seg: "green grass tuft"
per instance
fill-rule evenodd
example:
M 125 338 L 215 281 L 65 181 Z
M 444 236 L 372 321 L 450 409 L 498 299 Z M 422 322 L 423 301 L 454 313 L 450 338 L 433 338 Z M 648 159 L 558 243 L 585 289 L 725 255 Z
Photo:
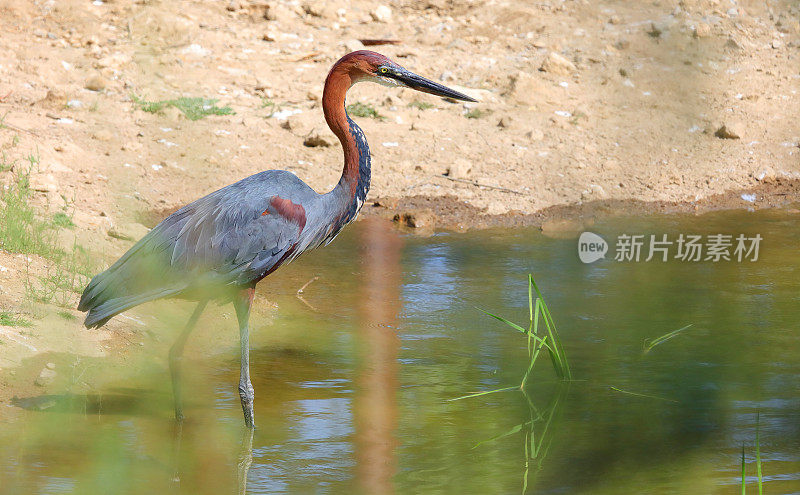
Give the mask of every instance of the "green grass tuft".
M 32 327 L 34 323 L 22 317 L 6 311 L 0 311 L 0 326 L 23 327 Z
M 489 110 L 483 110 L 476 108 L 469 111 L 464 114 L 465 117 L 471 119 L 478 119 L 490 115 L 492 112 Z
M 565 381 L 573 380 L 568 360 L 551 314 L 535 281 L 532 274 L 528 274 L 529 326 L 525 328 L 502 317 L 479 308 L 478 310 L 518 331 L 526 336 L 529 358 L 529 363 L 525 374 L 519 386 L 515 387 L 509 387 L 466 395 L 450 400 L 457 400 L 511 390 L 515 388 L 524 390 L 538 358 L 542 350 L 546 350 L 550 357 L 551 363 L 558 378 Z
M 269 118 L 272 117 L 275 113 L 280 111 L 282 108 L 282 106 L 276 102 L 275 102 L 268 98 L 262 96 L 261 101 L 261 108 L 269 109 L 269 114 L 265 117 Z
M 28 200 L 31 193 L 29 182 L 30 168 L 26 171 L 18 171 L 13 181 L 7 189 L 0 191 L 0 249 L 15 253 L 33 254 L 51 258 L 59 253 L 55 245 L 55 232 L 51 223 L 38 217 L 34 208 L 29 204 Z M 32 155 L 29 159 L 33 165 L 36 161 Z
M 25 282 L 25 288 L 27 297 L 32 300 L 48 304 L 53 304 L 65 308 L 75 306 L 77 297 L 96 271 L 97 263 L 95 258 L 84 248 L 75 244 L 70 252 L 62 253 L 53 259 L 53 263 L 47 265 L 44 276 L 26 277 Z
M 4 172 L 12 169 L 15 163 L 15 161 L 9 161 L 5 152 L 1 152 L 3 153 L 0 153 L 0 172 Z
M 346 107 L 347 112 L 352 116 L 361 117 L 366 117 L 373 118 L 379 120 L 385 120 L 385 118 L 381 115 L 378 112 L 374 107 L 368 104 L 357 102 Z
M 56 314 L 60 317 L 66 320 L 71 321 L 77 320 L 77 317 L 73 314 L 65 310 L 59 310 Z
M 71 249 L 66 251 L 58 246 L 57 235 L 58 228 L 70 228 L 75 225 L 67 214 L 59 212 L 49 219 L 41 217 L 29 202 L 31 192 L 29 182 L 30 170 L 39 163 L 37 155 L 31 155 L 27 157 L 30 167 L 25 170 L 16 170 L 14 179 L 5 191 L 0 188 L 0 248 L 9 252 L 40 256 L 47 259 L 45 276 L 31 276 L 28 272 L 24 280 L 26 294 L 30 300 L 57 304 L 65 307 L 73 305 L 74 301 L 95 270 L 96 262 L 86 250 L 76 244 Z
M 62 212 L 58 212 L 53 216 L 52 223 L 54 227 L 59 228 L 71 228 L 75 227 L 75 225 L 70 217 L 66 214 Z
M 408 104 L 408 106 L 413 108 L 417 108 L 421 110 L 426 110 L 434 107 L 433 103 L 428 102 L 416 101 L 416 100 Z
M 135 95 L 131 95 L 134 104 L 144 111 L 150 113 L 158 113 L 167 107 L 174 107 L 181 111 L 189 120 L 195 121 L 210 115 L 234 115 L 235 113 L 232 108 L 228 106 L 220 107 L 215 106 L 218 100 L 199 97 L 182 97 L 170 100 L 148 101 L 141 99 Z

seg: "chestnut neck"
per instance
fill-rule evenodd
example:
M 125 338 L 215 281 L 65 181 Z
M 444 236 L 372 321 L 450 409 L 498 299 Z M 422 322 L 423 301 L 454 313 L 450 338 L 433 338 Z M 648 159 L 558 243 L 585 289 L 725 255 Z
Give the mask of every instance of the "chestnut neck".
M 361 129 L 348 115 L 345 108 L 346 91 L 362 77 L 353 75 L 354 69 L 341 61 L 332 67 L 326 79 L 322 101 L 323 110 L 327 124 L 340 141 L 344 152 L 344 164 L 341 178 L 334 192 L 347 196 L 347 210 L 344 214 L 349 222 L 354 218 L 363 203 L 369 189 L 371 169 L 369 146 Z

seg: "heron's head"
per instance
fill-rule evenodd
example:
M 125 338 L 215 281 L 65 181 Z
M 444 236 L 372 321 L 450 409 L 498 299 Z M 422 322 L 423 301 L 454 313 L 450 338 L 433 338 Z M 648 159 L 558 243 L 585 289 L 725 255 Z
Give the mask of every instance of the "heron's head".
M 376 52 L 365 50 L 360 50 L 346 55 L 335 64 L 332 73 L 338 67 L 345 71 L 350 78 L 352 84 L 362 81 L 371 81 L 384 85 L 405 87 L 434 95 L 472 102 L 477 101 L 466 95 L 413 73 L 394 62 L 387 57 Z

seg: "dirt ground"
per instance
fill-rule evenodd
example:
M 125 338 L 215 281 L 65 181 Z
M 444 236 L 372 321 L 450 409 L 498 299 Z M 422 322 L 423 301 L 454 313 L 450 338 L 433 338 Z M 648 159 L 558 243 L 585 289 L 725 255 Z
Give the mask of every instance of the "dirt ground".
M 367 45 L 411 70 L 474 96 L 479 104 L 457 104 L 411 91 L 364 84 L 353 89 L 347 102 L 372 106 L 381 118 L 357 118 L 369 140 L 373 156 L 373 186 L 363 215 L 382 215 L 408 227 L 429 229 L 538 225 L 546 232 L 580 229 L 585 219 L 604 214 L 781 206 L 797 202 L 800 171 L 798 142 L 800 9 L 796 2 L 767 0 L 541 1 L 402 0 L 364 1 L 285 0 L 179 1 L 0 0 L 0 181 L 7 186 L 32 155 L 38 163 L 31 169 L 32 201 L 43 215 L 67 210 L 76 227 L 60 237 L 65 246 L 77 242 L 110 262 L 160 219 L 181 205 L 257 171 L 274 168 L 291 170 L 320 192 L 333 188 L 341 172 L 341 147 L 325 126 L 319 101 L 327 69 L 343 54 Z M 77 322 L 64 324 L 58 340 L 48 341 L 38 320 L 29 340 L 18 327 L 0 327 L 7 340 L 0 368 L 12 367 L 23 357 L 47 348 L 100 355 L 113 347 L 106 337 L 87 337 Z M 21 274 L 45 270 L 48 260 L 0 250 L 0 310 L 27 312 Z M 213 98 L 236 113 L 191 121 L 175 107 L 149 114 L 133 98 L 152 101 L 189 97 Z M 391 40 L 396 43 L 372 45 L 369 40 Z M 124 321 L 114 331 L 131 331 Z

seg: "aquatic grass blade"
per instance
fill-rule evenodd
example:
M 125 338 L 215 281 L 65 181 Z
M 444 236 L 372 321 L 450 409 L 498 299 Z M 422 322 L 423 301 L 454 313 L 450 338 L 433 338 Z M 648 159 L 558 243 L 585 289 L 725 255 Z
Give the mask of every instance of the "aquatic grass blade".
M 528 421 L 517 425 L 505 432 L 501 434 L 491 438 L 481 441 L 474 445 L 471 449 L 475 449 L 483 445 L 512 435 L 521 431 L 523 428 L 532 422 Z
M 524 328 L 502 317 L 493 314 L 480 308 L 475 308 L 480 311 L 498 320 L 527 335 L 528 333 Z M 541 338 L 534 335 L 530 337 L 539 342 L 543 345 L 547 345 L 542 338 Z
M 759 495 L 763 495 L 763 484 L 761 464 L 760 451 L 760 413 L 757 413 L 756 436 L 756 463 L 758 486 L 758 491 Z
M 653 339 L 645 339 L 643 346 L 643 351 L 645 354 L 649 352 L 656 346 L 661 344 L 671 339 L 676 336 L 683 331 L 691 327 L 693 325 L 688 323 L 688 325 Z
M 648 398 L 677 403 L 679 401 L 675 400 L 661 397 L 652 395 L 644 394 L 628 391 L 611 386 L 609 388 L 610 390 L 625 394 L 644 398 Z
M 555 323 L 544 299 L 542 294 L 535 281 L 532 274 L 529 274 L 529 286 L 532 287 L 541 303 L 540 307 L 548 334 L 552 343 L 552 349 L 550 349 L 551 359 L 557 374 L 561 379 L 569 380 L 572 378 L 568 360 L 556 328 Z
M 475 308 L 491 317 L 496 319 L 502 322 L 524 334 L 528 333 L 524 328 L 504 318 L 489 312 L 480 308 Z
M 562 380 L 571 380 L 572 376 L 566 354 L 559 339 L 555 324 L 540 291 L 533 278 L 532 274 L 528 274 L 528 283 L 529 325 L 527 329 L 507 319 L 480 308 L 475 308 L 487 315 L 526 335 L 529 361 L 526 371 L 518 388 L 524 391 L 537 359 L 543 348 L 547 350 L 556 374 Z M 470 394 L 448 400 L 450 401 L 464 399 L 512 389 L 517 387 L 508 388 Z M 546 335 L 540 336 L 539 324 L 543 320 L 546 330 Z
M 531 354 L 530 343 L 530 333 L 538 335 L 539 318 L 541 310 L 541 301 L 537 298 L 534 305 L 534 310 L 532 318 L 531 326 L 529 330 L 529 334 L 528 343 L 529 354 Z
M 746 495 L 746 480 L 745 459 L 745 449 L 744 444 L 742 444 L 741 463 L 741 494 Z
M 512 390 L 516 390 L 518 389 L 517 385 L 512 387 L 509 387 L 474 393 L 450 399 L 447 399 L 447 401 L 454 401 L 486 395 L 496 393 L 508 391 Z

